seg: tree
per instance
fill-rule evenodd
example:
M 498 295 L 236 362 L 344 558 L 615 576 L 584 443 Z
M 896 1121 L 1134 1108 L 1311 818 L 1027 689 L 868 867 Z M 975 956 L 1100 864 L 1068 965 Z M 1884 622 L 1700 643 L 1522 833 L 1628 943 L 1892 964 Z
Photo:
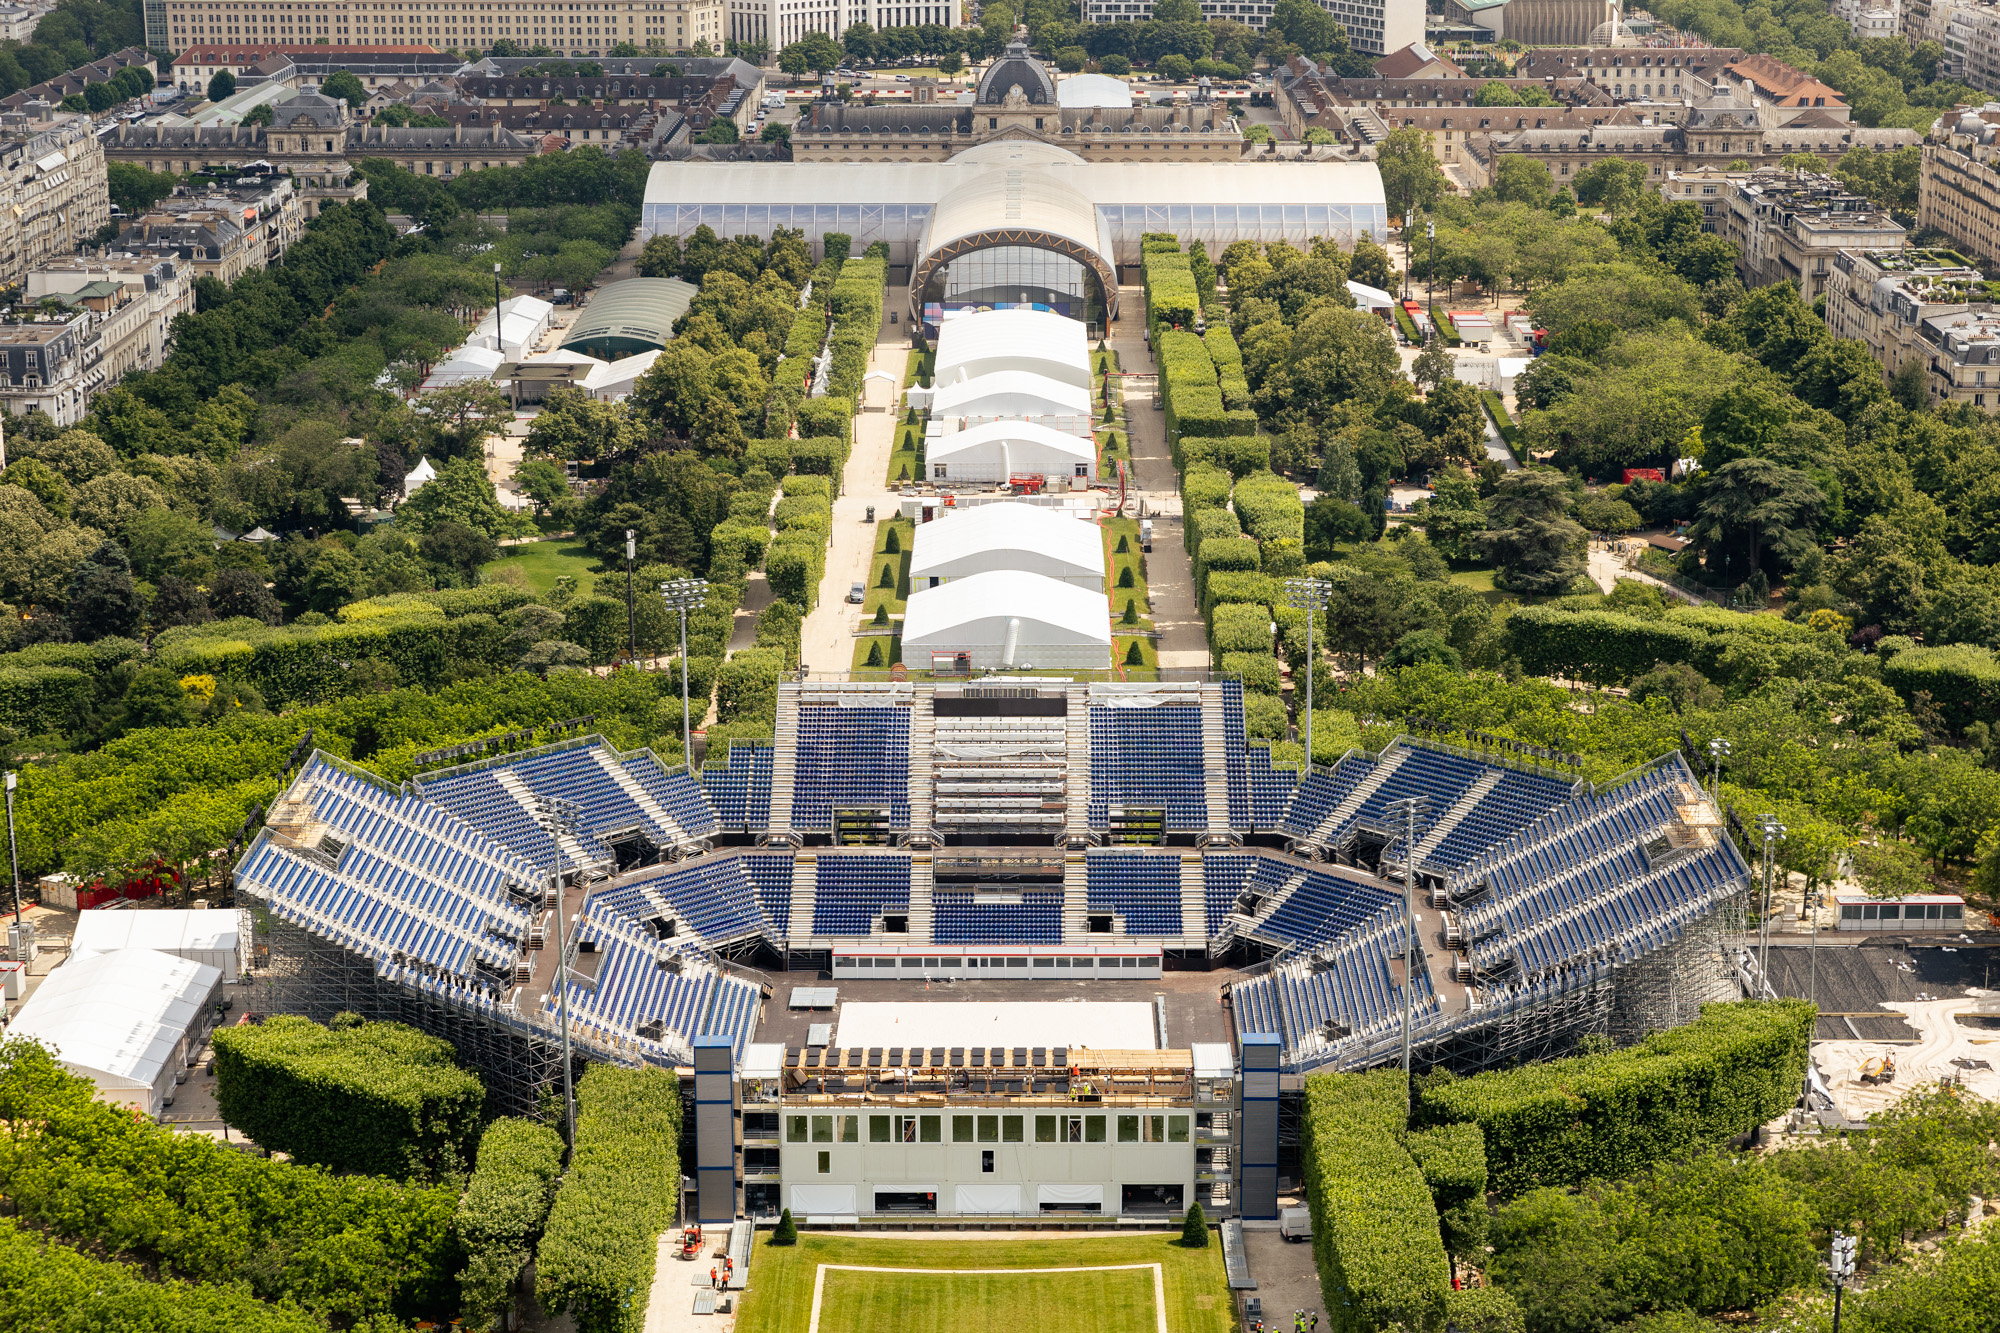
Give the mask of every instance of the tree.
M 1191 1203 L 1185 1215 L 1181 1244 L 1187 1248 L 1207 1248 L 1210 1243 L 1209 1229 L 1200 1202 Z M 1134 649 L 1138 646 L 1135 640 Z
M 1406 226 L 1413 209 L 1433 209 L 1445 190 L 1446 182 L 1424 133 L 1415 127 L 1403 127 L 1394 130 L 1379 144 L 1377 162 L 1386 200 L 1392 213 L 1402 218 Z
M 483 454 L 480 442 L 495 421 L 512 420 L 513 410 L 511 399 L 486 378 L 462 380 L 422 394 L 414 404 L 417 411 L 430 419 L 439 436 L 443 451 L 452 456 L 472 453 Z
M 150 623 L 157 629 L 206 623 L 215 619 L 206 596 L 200 587 L 188 583 L 176 575 L 167 574 L 160 577 L 149 614 Z
M 841 48 L 823 33 L 814 32 L 782 49 L 779 54 L 778 63 L 783 72 L 796 76 L 809 70 L 823 75 L 837 69 L 842 58 Z
M 1554 192 L 1554 180 L 1546 163 L 1521 154 L 1509 153 L 1499 156 L 1492 189 L 1496 198 L 1504 202 L 1517 202 L 1540 208 L 1548 204 Z
M 462 458 L 449 460 L 434 478 L 398 507 L 398 527 L 407 526 L 420 535 L 441 523 L 454 523 L 491 537 L 509 535 L 521 525 L 499 508 L 492 483 L 485 471 L 482 459 Z
M 1372 236 L 1364 233 L 1357 241 L 1349 263 L 1348 276 L 1351 280 L 1385 291 L 1393 290 L 1395 283 L 1395 272 L 1388 251 Z
M 1514 471 L 1503 477 L 1486 506 L 1491 527 L 1479 534 L 1479 544 L 1500 568 L 1498 577 L 1508 589 L 1535 595 L 1557 595 L 1567 592 L 1584 571 L 1585 530 L 1567 515 L 1569 496 L 1565 477 L 1551 468 L 1537 467 Z
M 544 399 L 543 409 L 533 421 L 523 447 L 529 455 L 560 460 L 582 461 L 626 453 L 637 445 L 638 431 L 625 404 L 604 402 L 570 385 L 554 387 Z
M 481 567 L 497 558 L 498 548 L 490 536 L 453 521 L 442 521 L 431 526 L 419 540 L 419 552 L 425 562 L 448 570 L 458 579 L 460 587 L 477 586 Z
M 796 1245 L 798 1238 L 798 1231 L 789 1209 L 785 1209 L 781 1212 L 781 1217 L 769 1240 L 769 1244 L 781 1246 Z
M 1120 77 L 1130 74 L 1132 68 L 1130 59 L 1125 55 L 1114 52 L 1100 57 L 1098 62 L 1100 70 L 1107 75 Z
M 792 131 L 792 125 L 775 121 L 766 124 L 760 133 L 759 142 L 789 145 Z
M 1286 367 L 1295 405 L 1316 416 L 1349 401 L 1370 402 L 1380 400 L 1401 377 L 1401 362 L 1393 340 L 1382 321 L 1362 312 L 1321 303 L 1315 306 L 1292 338 Z
M 937 60 L 937 65 L 941 73 L 951 77 L 957 74 L 964 68 L 964 58 L 962 54 L 956 51 L 949 51 L 940 55 Z
M 1192 74 L 1191 62 L 1185 56 L 1178 53 L 1173 53 L 1164 56 L 1155 62 L 1156 71 L 1171 81 L 1180 82 L 1187 80 Z
M 1056 51 L 1056 62 L 1058 70 L 1064 73 L 1076 73 L 1081 71 L 1088 60 L 1087 52 L 1080 46 L 1067 46 Z
M 271 105 L 267 103 L 253 107 L 244 115 L 241 123 L 246 126 L 271 126 L 274 116 Z M 441 126 L 446 123 L 439 119 L 437 123 Z
M 234 74 L 227 70 L 219 70 L 210 79 L 206 88 L 206 97 L 209 102 L 218 102 L 232 95 L 236 90 L 236 80 Z
M 516 470 L 514 480 L 519 491 L 534 501 L 539 511 L 545 514 L 571 495 L 566 472 L 558 463 L 542 458 L 532 458 L 524 461 Z
M 1732 582 L 1746 581 L 1761 569 L 1764 555 L 1768 552 L 1787 568 L 1815 546 L 1813 527 L 1826 497 L 1808 474 L 1758 457 L 1739 458 L 1704 474 L 1696 521 L 1689 527 L 1689 540 L 1702 552 L 1705 568 Z
M 1412 380 L 1428 392 L 1454 377 L 1456 360 L 1441 337 L 1434 337 L 1425 346 L 1413 363 L 1410 372 Z
M 717 116 L 711 122 L 693 141 L 698 143 L 723 145 L 739 143 L 741 137 L 740 129 L 733 120 L 725 116 Z
M 218 619 L 245 617 L 260 620 L 269 625 L 279 624 L 282 618 L 280 606 L 263 579 L 251 570 L 239 568 L 221 570 L 209 586 L 208 595 L 211 606 Z
M 88 643 L 110 635 L 132 637 L 143 621 L 144 605 L 136 589 L 125 551 L 114 541 L 105 541 L 72 572 L 65 595 L 66 617 L 77 640 Z
M 679 277 L 683 261 L 680 243 L 673 235 L 662 233 L 648 239 L 634 265 L 639 276 L 653 278 Z
M 155 172 L 133 163 L 113 160 L 106 163 L 106 170 L 110 201 L 128 215 L 135 216 L 145 212 L 158 202 L 171 194 L 173 189 L 183 178 L 171 171 Z
M 1577 203 L 1617 215 L 1636 207 L 1646 188 L 1647 170 L 1644 164 L 1614 157 L 1593 164 L 1579 171 L 1572 180 Z
M 1823 157 L 1811 152 L 1794 152 L 1783 155 L 1779 165 L 1783 170 L 1816 174 L 1826 174 L 1828 165 Z
M 370 96 L 359 78 L 349 70 L 342 69 L 335 72 L 322 81 L 319 92 L 324 96 L 345 101 L 352 110 L 360 111 Z

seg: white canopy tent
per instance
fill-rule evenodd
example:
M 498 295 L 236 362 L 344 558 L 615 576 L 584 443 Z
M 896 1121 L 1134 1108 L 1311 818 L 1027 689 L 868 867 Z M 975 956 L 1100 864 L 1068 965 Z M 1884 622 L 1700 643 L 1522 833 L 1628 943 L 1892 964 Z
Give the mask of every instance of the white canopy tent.
M 1003 483 L 1019 474 L 1094 479 L 1098 473 L 1096 441 L 1034 421 L 1003 420 L 986 422 L 958 432 L 940 434 L 926 439 L 926 458 L 933 480 Z
M 1392 294 L 1349 279 L 1346 285 L 1358 308 L 1365 311 L 1391 310 L 1396 303 Z
M 494 312 L 489 311 L 474 328 L 466 344 L 501 353 L 503 359 L 519 359 L 528 355 L 541 335 L 553 324 L 554 305 L 548 301 L 529 296 L 516 296 L 500 301 L 499 335 L 496 341 Z
M 1038 420 L 1050 427 L 1079 435 L 1090 431 L 1092 407 L 1090 390 L 1030 371 L 1004 369 L 952 384 L 937 384 L 930 393 L 929 409 L 934 420 L 957 420 L 968 426 L 999 420 Z
M 99 1099 L 158 1115 L 205 1034 L 204 1024 L 219 998 L 221 971 L 214 967 L 146 948 L 69 959 L 52 973 L 23 1005 L 9 1029 L 10 1036 L 31 1038 L 50 1048 L 68 1069 L 95 1084 Z
M 938 386 L 960 383 L 999 371 L 1027 371 L 1085 390 L 1086 398 L 1093 384 L 1090 353 L 1084 323 L 1051 312 L 1028 309 L 1007 309 L 970 312 L 947 316 L 937 338 L 933 383 Z
M 915 537 L 910 574 L 913 588 L 935 587 L 950 580 L 996 570 L 1015 570 L 1046 576 L 1093 593 L 1104 591 L 1105 557 L 1100 529 L 1050 509 L 1022 503 L 1000 503 L 947 511 L 951 516 L 918 526 Z
M 1129 108 L 1133 106 L 1133 96 L 1130 82 L 1104 75 L 1080 73 L 1063 78 L 1057 82 L 1057 104 L 1063 108 Z
M 908 599 L 902 641 L 904 662 L 921 669 L 942 658 L 973 669 L 1016 668 L 1108 669 L 1111 645 L 1108 603 L 1104 596 L 1043 575 L 1012 570 L 993 570 L 962 577 L 937 587 L 918 590 Z
M 469 343 L 453 350 L 445 360 L 436 364 L 421 386 L 422 390 L 428 392 L 473 381 L 491 381 L 507 359 L 500 351 Z
M 233 983 L 248 970 L 242 917 L 236 909 L 208 909 L 204 910 L 96 910 L 79 913 L 71 938 L 70 957 L 72 962 L 80 958 L 137 949 L 153 950 L 218 968 L 225 983 Z

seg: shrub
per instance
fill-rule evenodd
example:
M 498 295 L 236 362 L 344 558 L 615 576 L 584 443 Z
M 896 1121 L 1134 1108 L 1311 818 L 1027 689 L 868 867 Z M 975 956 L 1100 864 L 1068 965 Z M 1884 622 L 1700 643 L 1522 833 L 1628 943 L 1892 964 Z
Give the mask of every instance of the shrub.
M 1264 471 L 1245 476 L 1236 482 L 1232 496 L 1233 505 L 1247 532 L 1261 540 L 1290 539 L 1304 543 L 1304 509 L 1295 484 L 1272 472 Z
M 1313 1242 L 1332 1333 L 1371 1333 L 1387 1327 L 1433 1330 L 1442 1328 L 1450 1269 L 1439 1235 L 1438 1218 L 1422 1172 L 1398 1140 L 1404 1128 L 1406 1092 L 1400 1068 L 1363 1073 L 1310 1076 L 1305 1082 L 1300 1153 L 1313 1222 Z
M 537 1254 L 537 1294 L 545 1310 L 570 1312 L 580 1333 L 637 1333 L 643 1324 L 655 1273 L 657 1238 L 673 1221 L 680 1184 L 681 1098 L 679 1080 L 672 1070 L 591 1065 L 577 1087 L 577 1124 L 569 1169 L 562 1179 Z
M 55 731 L 63 727 L 70 714 L 95 696 L 95 684 L 92 675 L 70 667 L 34 666 L 30 667 L 0 667 L 0 725 L 25 735 Z
M 225 1027 L 215 1033 L 217 1101 L 221 1117 L 266 1149 L 285 1152 L 298 1161 L 339 1171 L 395 1177 L 442 1176 L 463 1170 L 470 1160 L 485 1097 L 479 1078 L 457 1066 L 450 1044 L 402 1024 L 377 1021 L 334 1030 L 299 1016 L 274 1016 L 260 1025 Z
M 798 1238 L 798 1230 L 789 1209 L 784 1209 L 778 1224 L 774 1229 L 769 1239 L 769 1244 L 779 1246 L 796 1245 Z
M 1223 653 L 1244 652 L 1270 654 L 1272 647 L 1271 622 L 1267 610 L 1260 606 L 1241 604 L 1228 604 L 1215 607 L 1211 640 L 1216 651 Z
M 1571 1187 L 1593 1178 L 1618 1178 L 1726 1141 L 1773 1119 L 1795 1103 L 1804 1075 L 1813 1008 L 1797 1000 L 1708 1004 L 1693 1024 L 1654 1034 L 1636 1046 L 1608 1054 L 1587 1055 L 1471 1077 L 1433 1081 L 1421 1088 L 1414 1117 L 1423 1126 L 1473 1121 L 1482 1128 L 1493 1191 L 1508 1197 L 1539 1186 Z
M 1261 568 L 1261 553 L 1257 542 L 1247 537 L 1220 537 L 1202 541 L 1198 565 L 1204 574 L 1208 571 L 1255 571 Z
M 1281 692 L 1282 680 L 1276 660 L 1268 653 L 1234 652 L 1222 654 L 1222 668 L 1225 672 L 1240 677 L 1247 693 L 1276 696 Z
M 1185 509 L 1190 512 L 1206 508 L 1219 508 L 1227 505 L 1231 488 L 1231 477 L 1225 470 L 1212 464 L 1197 464 L 1187 468 L 1183 474 L 1182 489 Z
M 1507 1292 L 1497 1287 L 1488 1286 L 1447 1291 L 1445 1297 L 1446 1326 L 1462 1333 L 1526 1333 L 1526 1322 L 1523 1312 Z M 1691 1326 L 1711 1330 L 1714 1326 L 1703 1321 L 1695 1321 Z M 1639 1333 L 1636 1325 L 1626 1325 L 1630 1333 Z
M 751 648 L 738 651 L 723 663 L 717 677 L 717 720 L 725 723 L 752 717 L 775 717 L 777 688 L 786 666 L 784 652 L 771 648 Z
M 1990 650 L 1970 644 L 1952 644 L 1936 648 L 1912 647 L 1897 653 L 1882 666 L 1882 678 L 1908 702 L 1918 691 L 1927 691 L 1954 732 L 1962 732 L 1971 722 L 1993 718 L 2000 709 L 2000 665 Z
M 1144 666 L 1144 654 L 1140 643 L 1136 638 L 1129 642 L 1127 651 L 1123 660 L 1126 666 Z
M 1201 1205 L 1197 1202 L 1190 1205 L 1185 1216 L 1181 1240 L 1182 1246 L 1189 1248 L 1207 1248 L 1210 1243 L 1209 1229 Z
M 457 1232 L 469 1258 L 460 1279 L 461 1309 L 467 1328 L 492 1329 L 511 1302 L 511 1293 L 547 1218 L 561 1164 L 563 1144 L 556 1130 L 532 1121 L 504 1117 L 491 1123 L 480 1138 L 476 1166 L 457 1210 Z

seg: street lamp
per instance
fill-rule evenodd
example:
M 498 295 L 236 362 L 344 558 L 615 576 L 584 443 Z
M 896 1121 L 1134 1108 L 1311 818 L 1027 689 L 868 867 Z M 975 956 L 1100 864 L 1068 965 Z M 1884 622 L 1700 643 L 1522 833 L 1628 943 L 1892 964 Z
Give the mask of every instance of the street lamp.
M 633 583 L 633 567 L 635 555 L 635 530 L 625 529 L 625 557 L 627 581 L 628 627 L 628 661 L 636 658 L 635 609 Z
M 1722 761 L 1731 754 L 1731 741 L 1720 737 L 1709 739 L 1708 748 L 1712 765 L 1712 799 L 1719 804 L 1719 772 Z
M 1307 659 L 1304 736 L 1305 742 L 1306 773 L 1310 774 L 1313 761 L 1312 732 L 1313 679 L 1316 672 L 1316 657 L 1314 639 L 1314 627 L 1318 616 L 1328 605 L 1332 589 L 1331 581 L 1315 578 L 1293 578 L 1285 581 L 1288 604 L 1307 613 Z
M 1418 815 L 1428 807 L 1428 797 L 1414 796 L 1389 803 L 1387 813 L 1404 815 L 1406 829 L 1406 838 L 1404 851 L 1405 927 L 1403 969 L 1401 1052 L 1407 1099 L 1413 1108 L 1413 1086 L 1411 1080 L 1411 1029 L 1415 958 L 1421 954 L 1414 929 L 1416 826 Z
M 1762 919 L 1760 923 L 1760 945 L 1759 968 L 1763 984 L 1768 988 L 1768 951 L 1772 890 L 1772 851 L 1774 843 L 1783 843 L 1788 829 L 1773 815 L 1766 813 L 1760 821 L 1762 837 L 1764 869 L 1764 894 Z
M 575 1107 L 572 1082 L 572 1062 L 568 988 L 569 961 L 566 955 L 565 915 L 561 871 L 561 838 L 566 832 L 573 835 L 580 817 L 580 809 L 575 803 L 556 797 L 538 796 L 532 801 L 537 822 L 549 833 L 553 855 L 552 879 L 556 900 L 556 974 L 563 1067 L 562 1071 L 565 1113 L 569 1143 L 575 1143 Z
M 1835 1291 L 1835 1304 L 1833 1322 L 1833 1333 L 1839 1333 L 1842 1314 L 1842 1298 L 1847 1281 L 1853 1276 L 1855 1264 L 1856 1238 L 1837 1231 L 1831 1237 L 1829 1272 Z
M 492 266 L 495 290 L 495 350 L 505 354 L 502 332 L 502 312 L 501 263 L 495 262 Z
M 1426 233 L 1430 243 L 1430 258 L 1426 277 L 1427 299 L 1427 309 L 1434 310 L 1435 301 L 1434 292 L 1435 266 L 1435 244 L 1436 234 L 1434 221 L 1426 221 Z M 1441 336 L 1441 331 L 1436 329 L 1433 315 L 1433 332 L 1435 336 Z
M 709 587 L 707 580 L 679 579 L 662 582 L 659 586 L 665 605 L 679 612 L 680 647 L 684 724 L 684 763 L 690 776 L 694 774 L 692 759 L 688 677 L 687 614 L 690 609 L 702 609 Z
M 9 769 L 4 776 L 4 790 L 12 877 L 13 911 L 14 923 L 17 928 L 21 923 L 20 913 L 21 899 L 19 870 L 14 818 L 14 796 L 18 783 L 18 772 Z

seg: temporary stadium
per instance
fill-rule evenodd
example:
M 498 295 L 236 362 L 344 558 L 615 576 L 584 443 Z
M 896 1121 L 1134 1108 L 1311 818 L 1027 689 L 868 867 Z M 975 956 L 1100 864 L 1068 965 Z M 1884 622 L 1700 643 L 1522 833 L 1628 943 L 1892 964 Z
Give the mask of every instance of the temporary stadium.
M 980 977 L 1120 983 L 1195 971 L 1221 1000 L 1229 1042 L 1274 1037 L 1284 1073 L 1359 1068 L 1399 1058 L 1406 1001 L 1415 1063 L 1468 1067 L 1559 1051 L 1583 1031 L 1667 1026 L 1727 991 L 1719 940 L 1748 887 L 1748 870 L 1699 781 L 1676 752 L 1595 786 L 1559 757 L 1411 735 L 1299 776 L 1247 741 L 1239 682 L 1086 683 L 1025 677 L 1007 681 L 784 684 L 772 744 L 737 743 L 698 777 L 588 733 L 429 769 L 401 786 L 321 752 L 302 762 L 236 873 L 271 952 L 262 1007 L 328 1016 L 343 1009 L 414 1021 L 455 1041 L 507 1104 L 527 1105 L 559 1070 L 559 1017 L 566 1004 L 574 1058 L 688 1067 L 699 1038 L 723 1038 L 739 1060 L 774 1013 L 778 979 L 953 982 L 975 996 Z

